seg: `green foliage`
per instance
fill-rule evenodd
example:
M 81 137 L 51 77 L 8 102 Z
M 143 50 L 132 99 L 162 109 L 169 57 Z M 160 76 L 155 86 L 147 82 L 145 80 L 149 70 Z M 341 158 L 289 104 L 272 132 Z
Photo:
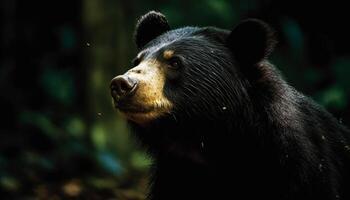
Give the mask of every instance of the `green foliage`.
M 324 106 L 328 108 L 337 110 L 341 110 L 345 109 L 348 104 L 347 97 L 346 93 L 344 89 L 338 85 L 334 85 L 322 91 L 318 94 L 316 94 L 316 100 Z
M 12 177 L 9 177 L 3 176 L 1 177 L 0 178 L 0 183 L 1 187 L 5 189 L 5 190 L 12 191 L 17 191 L 19 189 L 20 185 L 20 184 L 17 179 L 16 179 Z
M 37 127 L 41 132 L 45 134 L 49 137 L 54 139 L 58 139 L 59 134 L 60 136 L 60 131 L 58 127 L 51 121 L 49 117 L 45 116 L 45 114 L 40 112 L 24 111 L 20 114 L 20 122 L 25 125 L 31 125 Z
M 91 135 L 91 139 L 96 149 L 100 150 L 104 150 L 106 149 L 107 141 L 107 136 L 104 127 L 100 124 L 95 124 L 92 129 Z
M 334 71 L 335 76 L 339 85 L 346 91 L 346 94 L 350 94 L 350 83 L 349 79 L 350 71 L 350 58 L 348 57 L 341 57 L 337 59 L 333 65 L 332 68 Z
M 72 117 L 67 119 L 65 122 L 64 127 L 70 135 L 77 138 L 81 138 L 83 137 L 85 132 L 86 132 L 86 128 L 87 128 L 83 120 L 77 116 L 72 116 Z
M 74 82 L 72 74 L 69 70 L 62 70 L 49 67 L 46 67 L 42 73 L 42 78 L 41 80 L 42 86 L 49 97 L 65 105 L 71 105 L 74 100 L 75 96 L 74 95 L 76 91 L 74 86 L 73 83 Z
M 232 25 L 238 21 L 239 14 L 237 8 L 236 3 L 228 0 L 221 0 L 213 1 L 209 0 L 199 1 L 191 1 L 187 2 L 175 1 L 173 0 L 163 4 L 154 4 L 150 3 L 152 7 L 146 3 L 145 7 L 150 9 L 144 9 L 143 13 L 148 10 L 155 9 L 159 10 L 164 13 L 167 17 L 172 27 L 180 27 L 185 25 L 192 26 L 217 26 L 223 28 L 233 28 Z M 179 10 L 184 11 L 179 15 Z M 188 6 L 189 4 L 194 6 Z
M 304 37 L 303 33 L 300 28 L 296 21 L 292 20 L 293 19 L 286 18 L 282 23 L 283 32 L 287 40 L 289 47 L 290 45 L 290 50 L 295 59 L 301 60 L 305 54 L 304 51 Z
M 97 154 L 97 158 L 100 164 L 103 168 L 107 172 L 113 175 L 117 176 L 122 174 L 123 170 L 121 164 L 116 158 L 116 156 L 108 152 L 104 151 L 105 152 L 98 152 Z
M 60 43 L 62 47 L 62 49 L 67 50 L 71 50 L 75 47 L 76 47 L 77 40 L 76 37 L 74 30 L 69 27 L 64 26 L 60 31 L 60 39 L 61 39 Z
M 130 163 L 131 161 L 131 166 L 134 168 L 142 170 L 147 170 L 151 164 L 152 162 L 150 158 L 145 155 L 145 153 L 140 152 L 136 151 L 132 154 L 131 158 Z

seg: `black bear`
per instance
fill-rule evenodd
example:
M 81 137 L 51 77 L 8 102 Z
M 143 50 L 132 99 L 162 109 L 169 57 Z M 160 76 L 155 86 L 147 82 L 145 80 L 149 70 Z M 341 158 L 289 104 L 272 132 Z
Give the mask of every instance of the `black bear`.
M 151 11 L 140 18 L 136 26 L 135 37 L 136 44 L 139 51 L 133 62 L 132 68 L 124 74 L 116 77 L 111 82 L 111 92 L 115 106 L 126 118 L 136 136 L 154 159 L 150 187 L 149 199 L 160 200 L 233 199 L 304 200 L 350 200 L 350 132 L 324 109 L 286 83 L 276 68 L 267 60 L 275 44 L 274 33 L 268 25 L 260 20 L 250 19 L 241 22 L 232 31 L 211 27 L 187 27 L 171 30 L 165 16 L 160 13 Z

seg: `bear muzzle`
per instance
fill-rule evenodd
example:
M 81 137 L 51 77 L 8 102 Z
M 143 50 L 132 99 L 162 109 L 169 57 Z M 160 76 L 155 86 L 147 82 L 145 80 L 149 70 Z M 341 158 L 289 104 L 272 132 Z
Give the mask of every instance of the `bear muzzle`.
M 137 88 L 138 84 L 138 80 L 129 76 L 125 75 L 120 75 L 112 79 L 110 84 L 111 94 L 114 100 L 117 102 L 122 99 L 129 96 L 132 96 L 135 92 Z
M 125 74 L 114 77 L 110 84 L 111 95 L 112 95 L 114 102 L 114 106 L 129 120 L 137 123 L 138 124 L 146 124 L 167 114 L 171 113 L 173 106 L 172 102 L 164 95 L 164 88 L 166 77 L 165 66 L 157 60 L 144 60 L 135 67 L 127 71 Z

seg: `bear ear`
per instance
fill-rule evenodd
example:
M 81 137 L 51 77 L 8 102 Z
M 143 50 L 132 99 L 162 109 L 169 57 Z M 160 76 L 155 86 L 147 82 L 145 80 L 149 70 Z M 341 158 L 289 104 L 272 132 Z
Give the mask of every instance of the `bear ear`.
M 136 44 L 139 49 L 143 48 L 146 44 L 158 36 L 170 30 L 170 27 L 164 15 L 161 13 L 155 11 L 151 11 L 146 14 L 142 16 L 141 16 L 136 25 L 134 36 Z
M 242 22 L 235 27 L 231 32 L 228 37 L 227 42 L 229 47 L 233 52 L 235 59 L 241 64 L 255 64 L 267 58 L 272 51 L 276 43 L 274 35 L 274 31 L 264 22 L 260 20 L 254 19 L 249 19 Z

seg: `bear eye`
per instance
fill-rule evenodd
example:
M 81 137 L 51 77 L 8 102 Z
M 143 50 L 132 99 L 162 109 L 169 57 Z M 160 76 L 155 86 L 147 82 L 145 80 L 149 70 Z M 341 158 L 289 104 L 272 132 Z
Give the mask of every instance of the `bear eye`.
M 177 57 L 175 57 L 171 58 L 168 62 L 169 66 L 169 68 L 174 69 L 178 69 L 180 68 L 182 64 L 181 59 Z

